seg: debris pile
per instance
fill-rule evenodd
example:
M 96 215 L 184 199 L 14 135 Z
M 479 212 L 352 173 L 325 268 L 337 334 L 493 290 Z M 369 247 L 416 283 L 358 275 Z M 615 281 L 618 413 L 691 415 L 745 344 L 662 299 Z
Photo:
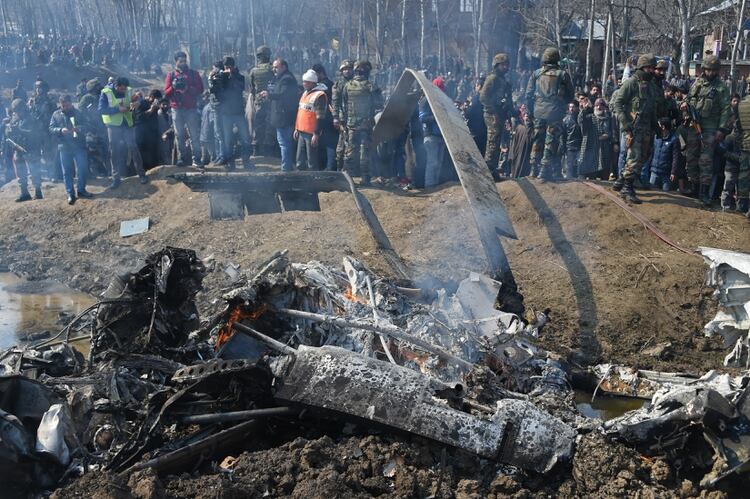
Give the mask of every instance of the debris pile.
M 284 252 L 276 253 L 251 276 L 241 275 L 223 297 L 225 308 L 201 322 L 195 301 L 207 269 L 193 251 L 169 247 L 149 257 L 140 271 L 114 277 L 99 303 L 73 320 L 56 338 L 0 352 L 0 477 L 12 479 L 18 490 L 49 490 L 67 484 L 86 483 L 92 473 L 108 477 L 104 482 L 128 484 L 128 477 L 148 476 L 143 483 L 157 483 L 160 476 L 194 470 L 209 462 L 208 471 L 231 479 L 238 463 L 247 463 L 247 453 L 234 460 L 226 457 L 247 450 L 250 441 L 266 443 L 258 452 L 294 452 L 294 443 L 304 436 L 327 439 L 325 448 L 350 447 L 352 438 L 380 438 L 380 445 L 402 441 L 432 449 L 428 464 L 443 480 L 447 450 L 476 464 L 460 468 L 508 479 L 508 491 L 520 491 L 524 480 L 540 491 L 547 476 L 582 494 L 588 493 L 586 481 L 569 474 L 577 464 L 576 442 L 594 432 L 615 448 L 618 440 L 646 455 L 681 463 L 678 450 L 699 435 L 710 441 L 717 457 L 699 462 L 699 452 L 688 468 L 693 477 L 713 473 L 701 483 L 708 488 L 747 465 L 747 457 L 735 448 L 750 437 L 746 377 L 691 380 L 678 386 L 653 373 L 635 395 L 654 398 L 650 406 L 607 422 L 583 417 L 574 406 L 568 365 L 534 344 L 549 319 L 549 311 L 528 311 L 526 318 L 496 309 L 501 283 L 473 273 L 451 293 L 400 287 L 395 281 L 379 277 L 355 259 L 345 256 L 341 270 L 317 262 L 291 263 Z M 601 382 L 604 391 L 629 382 L 626 370 L 608 366 L 598 372 Z M 74 334 L 91 334 L 91 350 L 87 360 L 66 342 Z M 403 460 L 380 463 L 379 480 L 397 477 Z M 490 478 L 485 484 L 462 482 L 465 489 L 506 490 Z M 290 488 L 275 479 L 262 493 L 289 494 Z M 426 491 L 420 483 L 433 483 L 422 475 L 412 486 Z

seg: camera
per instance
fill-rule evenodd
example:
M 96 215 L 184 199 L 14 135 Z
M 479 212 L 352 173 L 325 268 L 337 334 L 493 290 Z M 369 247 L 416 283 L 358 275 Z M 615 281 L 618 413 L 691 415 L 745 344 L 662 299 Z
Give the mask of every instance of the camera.
M 187 88 L 187 80 L 186 76 L 182 75 L 177 75 L 173 80 L 172 85 L 175 89 L 179 90 L 183 90 Z

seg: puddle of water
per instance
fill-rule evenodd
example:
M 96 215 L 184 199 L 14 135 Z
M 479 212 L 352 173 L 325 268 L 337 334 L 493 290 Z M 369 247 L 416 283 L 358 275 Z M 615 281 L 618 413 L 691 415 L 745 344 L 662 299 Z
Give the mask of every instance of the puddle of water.
M 578 409 L 584 416 L 592 418 L 598 418 L 606 421 L 620 416 L 631 410 L 636 410 L 642 407 L 648 402 L 647 400 L 623 397 L 618 397 L 604 396 L 599 393 L 592 404 L 591 399 L 592 393 L 581 390 L 575 389 L 575 402 Z
M 86 294 L 74 291 L 61 284 L 48 281 L 27 281 L 10 273 L 0 273 L 0 349 L 6 348 L 19 343 L 28 334 L 41 332 L 47 330 L 55 334 L 64 326 L 59 323 L 59 312 L 65 312 L 74 316 L 78 314 L 95 302 L 94 298 Z

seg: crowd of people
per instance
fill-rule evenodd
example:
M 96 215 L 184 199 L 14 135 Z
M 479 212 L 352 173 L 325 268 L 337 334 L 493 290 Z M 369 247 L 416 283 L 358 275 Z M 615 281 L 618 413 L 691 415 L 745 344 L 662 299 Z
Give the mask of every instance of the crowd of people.
M 108 66 L 117 65 L 127 68 L 130 72 L 141 71 L 150 71 L 158 68 L 159 63 L 169 58 L 167 41 L 165 40 L 156 45 L 142 46 L 131 40 L 122 41 L 111 37 L 80 34 L 82 35 L 62 37 L 58 36 L 35 37 L 10 35 L 2 38 L 0 45 L 0 70 L 8 70 L 26 68 L 50 64 L 82 66 L 87 65 L 103 65 Z
M 744 131 L 741 123 L 750 123 L 750 100 L 731 92 L 720 74 L 720 60 L 709 53 L 702 61 L 701 74 L 694 80 L 675 77 L 667 82 L 668 60 L 657 60 L 652 54 L 642 54 L 618 82 L 603 86 L 600 82 L 588 82 L 583 88 L 576 86 L 570 74 L 561 67 L 558 49 L 549 48 L 542 55 L 542 67 L 526 75 L 521 91 L 513 92 L 514 86 L 508 74 L 507 54 L 496 54 L 491 75 L 478 84 L 479 96 L 467 105 L 467 121 L 479 147 L 485 146 L 485 158 L 495 177 L 532 175 L 544 180 L 595 178 L 614 181 L 613 187 L 628 202 L 640 203 L 636 188 L 675 191 L 698 198 L 709 208 L 718 197 L 722 209 L 748 213 L 748 192 L 750 188 L 750 157 L 743 150 L 750 142 L 750 130 Z
M 406 188 L 429 188 L 457 178 L 438 124 L 427 99 L 423 95 L 406 126 L 394 139 L 374 145 L 372 135 L 379 114 L 386 104 L 379 82 L 388 74 L 389 85 L 395 85 L 392 64 L 374 78 L 370 62 L 342 60 L 333 82 L 324 67 L 336 55 L 323 50 L 316 52 L 284 50 L 302 58 L 301 82 L 293 74 L 288 61 L 265 46 L 257 47 L 255 66 L 245 76 L 229 55 L 202 73 L 189 67 L 185 52 L 176 52 L 162 89 L 134 90 L 125 76 L 105 82 L 94 79 L 79 84 L 78 96 L 50 97 L 47 82 L 35 81 L 34 93 L 29 99 L 21 81 L 14 90 L 4 129 L 1 159 L 6 169 L 14 168 L 21 191 L 18 201 L 33 199 L 27 184 L 30 176 L 35 198 L 41 198 L 41 170 L 52 179 L 64 181 L 70 203 L 91 196 L 85 188 L 89 173 L 111 177 L 111 189 L 119 186 L 121 177 L 133 172 L 147 183 L 146 169 L 162 163 L 203 168 L 207 165 L 254 170 L 253 155 L 280 155 L 282 170 L 346 170 L 369 186 L 373 181 Z M 702 74 L 694 80 L 674 78 L 667 82 L 669 63 L 646 53 L 627 66 L 622 78 L 579 85 L 576 76 L 560 66 L 560 52 L 551 47 L 542 54 L 541 69 L 511 73 L 508 54 L 495 54 L 489 74 L 474 75 L 460 60 L 450 61 L 452 71 L 427 70 L 434 85 L 450 97 L 464 114 L 468 127 L 495 178 L 535 176 L 547 181 L 594 177 L 614 181 L 614 187 L 628 202 L 640 203 L 636 189 L 674 190 L 699 198 L 707 206 L 720 197 L 721 208 L 748 213 L 748 159 L 742 151 L 746 141 L 741 122 L 750 102 L 731 94 L 720 77 L 720 60 L 708 54 L 702 64 Z M 105 41 L 81 39 L 80 51 L 70 51 L 88 61 L 92 46 L 106 43 L 96 57 L 127 57 L 128 49 Z

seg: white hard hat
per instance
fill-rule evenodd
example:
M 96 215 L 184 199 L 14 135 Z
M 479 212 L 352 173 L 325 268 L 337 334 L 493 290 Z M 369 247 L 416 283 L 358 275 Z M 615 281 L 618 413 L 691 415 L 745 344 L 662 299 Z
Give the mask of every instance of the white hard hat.
M 305 81 L 314 83 L 318 83 L 318 77 L 316 72 L 311 69 L 304 73 L 302 80 Z

